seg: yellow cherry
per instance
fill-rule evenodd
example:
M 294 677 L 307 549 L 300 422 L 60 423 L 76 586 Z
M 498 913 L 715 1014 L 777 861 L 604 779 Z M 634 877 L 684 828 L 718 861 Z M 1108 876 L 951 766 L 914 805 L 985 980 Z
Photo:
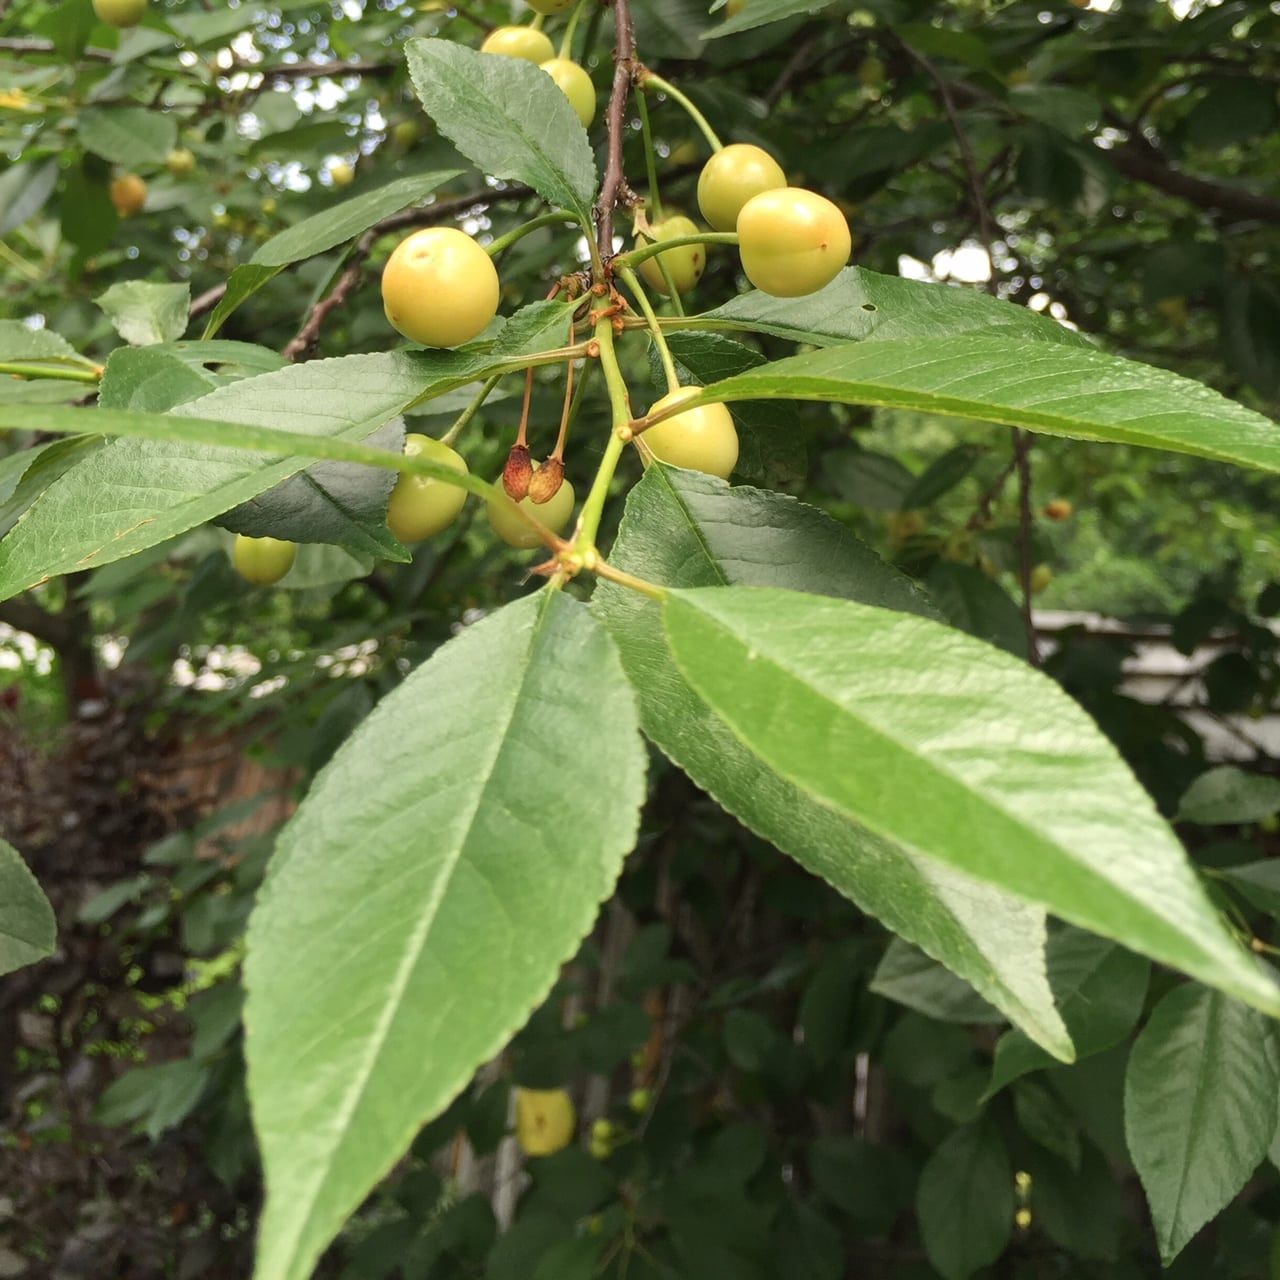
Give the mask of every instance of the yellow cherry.
M 400 473 L 388 503 L 387 524 L 392 534 L 403 543 L 411 543 L 437 535 L 453 523 L 466 503 L 467 491 L 436 478 Z M 420 457 L 464 474 L 468 473 L 467 462 L 453 449 L 439 440 L 417 433 L 408 433 L 405 438 L 404 454 L 409 457 Z
M 739 248 L 743 268 L 753 286 L 776 297 L 800 297 L 816 292 L 832 281 L 847 264 L 852 248 L 852 238 L 846 217 L 834 203 L 813 192 L 798 188 L 785 188 L 756 195 L 743 207 L 738 219 Z
M 566 1148 L 572 1141 L 576 1125 L 576 1112 L 570 1095 L 563 1089 L 545 1090 L 517 1088 L 515 1094 L 516 1130 L 517 1141 L 524 1154 L 531 1157 L 549 1156 Z
M 725 147 L 710 158 L 701 173 L 698 185 L 698 202 L 704 218 L 717 231 L 732 232 L 736 229 L 739 213 L 750 199 L 763 192 L 786 187 L 786 175 L 776 161 L 761 148 L 747 144 L 733 144 Z
M 452 227 L 431 227 L 413 233 L 399 244 L 388 260 L 382 275 L 382 294 L 387 318 L 394 328 L 411 340 L 432 347 L 454 347 L 479 335 L 496 316 L 500 292 L 499 279 L 489 255 L 471 237 Z
M 670 417 L 643 431 L 637 438 L 655 458 L 670 465 L 728 479 L 738 461 L 739 441 L 731 415 L 723 404 L 715 403 L 696 407 Z M 651 407 L 651 414 L 681 403 L 698 395 L 697 387 L 683 387 L 663 397 Z
M 329 174 L 334 187 L 345 187 L 351 185 L 355 177 L 355 171 L 352 165 L 344 161 L 339 161 L 329 166 Z
M 118 177 L 111 182 L 109 189 L 109 198 L 120 217 L 127 218 L 140 211 L 145 204 L 148 191 L 147 183 L 136 174 L 128 173 Z
M 93 0 L 92 7 L 99 20 L 110 26 L 118 28 L 130 28 L 139 24 L 146 12 L 147 0 Z
M 238 533 L 235 539 L 232 555 L 233 564 L 238 573 L 251 584 L 263 586 L 272 585 L 282 579 L 292 568 L 296 558 L 296 544 L 291 541 L 265 537 L 256 538 Z
M 638 269 L 644 281 L 653 289 L 665 296 L 669 293 L 659 260 L 666 265 L 677 293 L 684 294 L 696 286 L 704 271 L 706 262 L 706 246 L 701 244 L 678 247 L 647 259 L 640 264 Z M 692 219 L 676 215 L 651 224 L 649 238 L 637 236 L 637 246 L 653 240 L 658 242 L 696 235 L 700 231 Z
M 597 101 L 595 88 L 589 76 L 582 66 L 570 59 L 554 58 L 539 65 L 547 73 L 564 93 L 584 127 L 590 125 L 595 115 Z
M 542 31 L 525 26 L 505 26 L 496 28 L 486 37 L 481 46 L 481 52 L 506 56 L 540 65 L 555 58 L 555 51 L 551 41 Z
M 529 549 L 542 545 L 538 535 L 517 513 L 517 507 L 533 516 L 553 532 L 562 533 L 572 518 L 576 497 L 572 485 L 566 479 L 551 499 L 543 504 L 535 504 L 529 495 L 516 504 L 503 492 L 499 481 L 497 492 L 487 501 L 487 516 L 494 531 L 506 544 L 519 549 Z M 539 464 L 533 463 L 535 472 Z
M 190 149 L 184 148 L 177 148 L 169 152 L 166 158 L 166 167 L 171 175 L 179 178 L 188 176 L 194 171 L 196 164 L 196 157 Z

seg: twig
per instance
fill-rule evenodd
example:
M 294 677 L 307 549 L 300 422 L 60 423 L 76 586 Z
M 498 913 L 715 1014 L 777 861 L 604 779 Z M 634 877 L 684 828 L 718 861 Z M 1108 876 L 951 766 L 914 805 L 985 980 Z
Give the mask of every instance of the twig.
M 0 38 L 0 51 L 19 53 L 51 54 L 57 52 L 52 41 L 34 38 Z M 83 57 L 94 60 L 110 62 L 115 55 L 109 50 L 91 47 L 83 50 Z
M 344 304 L 359 285 L 363 272 L 364 264 L 372 247 L 374 235 L 367 231 L 357 245 L 348 264 L 329 293 L 313 305 L 298 333 L 282 350 L 282 355 L 288 360 L 297 361 L 308 356 L 318 340 L 324 323 L 330 314 Z
M 214 309 L 225 295 L 228 286 L 225 281 L 212 287 L 196 297 L 191 303 L 189 311 L 189 318 L 194 319 Z
M 339 78 L 353 76 L 377 77 L 393 74 L 398 68 L 399 64 L 391 62 L 367 63 L 349 62 L 305 62 L 267 67 L 251 63 L 235 62 L 226 75 L 241 74 L 260 75 L 265 78 L 281 81 L 294 81 L 300 79 Z
M 608 144 L 607 163 L 597 208 L 597 242 L 601 259 L 608 259 L 613 254 L 613 213 L 627 191 L 623 165 L 623 144 L 625 133 L 625 114 L 629 92 L 636 72 L 636 51 L 634 25 L 629 0 L 615 0 L 615 20 L 617 31 L 614 80 L 606 117 Z

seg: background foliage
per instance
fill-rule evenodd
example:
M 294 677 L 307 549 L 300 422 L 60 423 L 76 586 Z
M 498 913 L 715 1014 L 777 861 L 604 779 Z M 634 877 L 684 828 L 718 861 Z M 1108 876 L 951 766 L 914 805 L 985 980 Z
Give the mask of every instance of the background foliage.
M 1273 1275 L 1280 1175 L 1268 1158 L 1280 1085 L 1272 1025 L 1110 942 L 1058 925 L 1049 940 L 1049 981 L 1080 1061 L 1060 1066 L 971 990 L 732 819 L 654 751 L 640 838 L 598 926 L 527 1027 L 416 1140 L 325 1257 L 321 1274 L 349 1277 L 947 1276 L 1154 1276 L 1255 1277 Z M 342 741 L 454 633 L 520 593 L 525 559 L 497 546 L 471 503 L 461 525 L 401 563 L 368 520 L 303 553 L 279 590 L 252 590 L 230 571 L 227 529 L 209 525 L 7 601 L 0 779 L 4 831 L 46 886 L 60 921 L 55 957 L 5 980 L 0 1031 L 5 1108 L 0 1159 L 0 1274 L 248 1275 L 262 1188 L 244 1088 L 240 974 L 246 921 L 279 827 Z M 991 4 L 987 0 L 748 3 L 733 20 L 695 0 L 634 0 L 642 56 L 692 95 L 732 140 L 761 143 L 849 212 L 860 266 L 980 289 L 1064 321 L 1111 351 L 1192 376 L 1273 417 L 1280 392 L 1279 16 L 1250 3 Z M 0 5 L 0 362 L 105 370 L 101 406 L 160 412 L 219 389 L 233 420 L 267 426 L 292 407 L 236 392 L 237 382 L 299 360 L 368 353 L 367 415 L 382 422 L 403 408 L 375 278 L 402 228 L 446 214 L 477 234 L 502 235 L 538 207 L 520 186 L 488 186 L 422 113 L 401 46 L 436 34 L 473 46 L 507 4 L 154 4 L 144 27 L 117 39 L 82 0 Z M 1102 727 L 1176 827 L 1224 911 L 1266 952 L 1280 907 L 1275 871 L 1276 523 L 1274 477 L 1171 453 L 1036 437 L 1028 547 L 1006 438 L 985 425 L 909 411 L 810 404 L 738 408 L 745 450 L 737 478 L 814 502 L 911 576 L 950 623 L 1025 657 L 1022 560 L 1051 569 L 1036 606 L 1070 613 L 1039 638 L 1047 670 Z M 0 466 L 0 529 L 8 530 L 52 479 L 102 446 L 33 432 L 6 435 Z M 511 1085 L 573 1090 L 583 1139 L 552 1156 L 523 1162 L 506 1135 Z M 553 228 L 528 237 L 503 259 L 504 311 L 535 299 L 570 261 L 573 237 Z M 667 200 L 692 211 L 701 151 L 685 115 L 664 102 L 653 115 Z M 519 418 L 519 395 L 504 382 L 465 441 L 473 474 L 497 474 Z M 81 403 L 82 379 L 0 379 L 0 409 Z M 586 398 L 568 468 L 581 493 L 598 461 L 608 405 Z M 700 382 L 738 372 L 729 347 L 676 334 L 675 355 Z M 584 21 L 585 59 L 603 96 L 610 76 L 611 18 Z M 738 290 L 736 256 L 714 252 L 697 298 L 714 307 Z M 119 220 L 107 184 L 124 169 L 147 179 L 146 209 Z M 466 391 L 427 403 L 406 425 L 439 435 L 467 401 Z M 550 445 L 561 391 L 550 376 L 535 385 L 534 433 Z M 543 809 L 536 818 L 573 855 L 575 823 L 606 819 Z M 628 517 L 662 519 L 677 498 L 647 480 Z M 1133 656 L 1175 665 L 1156 693 L 1124 672 Z M 751 348 L 769 360 L 792 355 L 796 336 L 763 332 Z M 20 865 L 0 846 L 0 894 L 20 895 Z M 0 569 L 14 587 L 48 570 L 14 555 Z M 195 153 L 189 175 L 165 165 L 177 146 Z M 1075 510 L 1061 521 L 1040 514 L 1063 497 Z M 645 172 L 635 132 L 626 169 Z

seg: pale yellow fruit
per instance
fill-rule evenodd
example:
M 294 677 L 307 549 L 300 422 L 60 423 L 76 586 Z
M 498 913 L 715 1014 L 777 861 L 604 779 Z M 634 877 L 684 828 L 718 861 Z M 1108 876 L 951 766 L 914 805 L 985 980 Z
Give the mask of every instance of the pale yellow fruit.
M 516 504 L 503 492 L 499 481 L 496 493 L 487 502 L 487 516 L 494 531 L 506 544 L 519 549 L 532 549 L 542 544 L 537 532 L 517 513 L 517 507 L 531 515 L 554 533 L 562 533 L 570 524 L 576 502 L 576 496 L 572 485 L 566 479 L 552 498 L 544 504 L 535 504 L 529 495 Z
M 684 294 L 694 288 L 702 276 L 706 263 L 706 246 L 699 244 L 678 247 L 647 259 L 640 264 L 638 269 L 644 282 L 666 297 L 668 290 L 661 264 L 665 264 L 677 293 Z M 677 215 L 651 224 L 648 238 L 637 236 L 637 247 L 654 240 L 658 242 L 697 235 L 700 230 L 692 219 Z
M 703 216 L 713 229 L 723 232 L 735 232 L 739 213 L 749 200 L 763 192 L 787 187 L 786 174 L 775 160 L 761 148 L 747 144 L 731 144 L 712 156 L 702 170 L 698 185 L 698 202 Z
M 118 28 L 130 28 L 139 24 L 144 16 L 147 8 L 147 0 L 93 0 L 92 7 L 99 20 L 108 25 Z
M 515 1092 L 516 1135 L 519 1146 L 528 1157 L 540 1157 L 552 1155 L 566 1148 L 573 1140 L 576 1124 L 576 1112 L 571 1098 L 564 1089 L 544 1090 L 517 1088 Z
M 345 187 L 351 185 L 355 177 L 355 171 L 352 165 L 346 162 L 336 162 L 329 167 L 329 173 L 334 187 Z
M 392 534 L 403 543 L 416 542 L 439 534 L 452 524 L 464 507 L 467 495 L 466 490 L 436 478 L 402 473 L 398 477 L 388 504 L 387 523 Z M 409 457 L 419 457 L 463 474 L 469 473 L 466 462 L 454 449 L 438 440 L 418 433 L 408 433 L 405 438 L 404 454 Z
M 835 204 L 816 193 L 798 188 L 767 191 L 753 198 L 743 207 L 738 218 L 739 251 L 744 271 L 755 288 L 776 297 L 798 297 L 814 293 L 829 284 L 847 264 L 852 250 L 852 238 L 847 219 Z
M 166 167 L 171 174 L 176 177 L 186 177 L 194 171 L 196 164 L 196 158 L 193 152 L 187 148 L 176 148 L 170 152 L 166 158 Z
M 584 127 L 589 126 L 594 118 L 597 104 L 596 90 L 588 74 L 582 66 L 570 59 L 554 58 L 541 64 L 541 68 L 547 73 L 564 93 Z
M 555 58 L 555 49 L 550 39 L 542 32 L 526 26 L 505 26 L 496 28 L 486 37 L 481 46 L 481 52 L 510 57 L 540 65 Z
M 382 274 L 382 295 L 388 320 L 403 336 L 430 347 L 454 347 L 479 335 L 496 316 L 500 295 L 499 277 L 488 254 L 471 237 L 452 227 L 431 227 L 412 233 L 395 248 Z
M 696 407 L 670 417 L 643 431 L 637 438 L 658 460 L 673 466 L 705 473 L 727 480 L 738 462 L 739 441 L 731 415 L 725 405 L 716 403 Z M 650 415 L 697 396 L 698 387 L 684 387 L 665 396 L 652 406 Z
M 262 586 L 272 585 L 282 579 L 292 568 L 296 558 L 296 544 L 291 541 L 265 537 L 256 538 L 238 533 L 235 539 L 232 555 L 233 564 L 238 573 L 250 583 Z

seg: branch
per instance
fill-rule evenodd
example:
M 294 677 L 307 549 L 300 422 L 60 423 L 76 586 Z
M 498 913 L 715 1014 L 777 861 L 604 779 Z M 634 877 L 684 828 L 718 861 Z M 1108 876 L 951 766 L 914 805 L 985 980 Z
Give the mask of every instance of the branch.
M 18 53 L 51 54 L 57 52 L 52 41 L 33 38 L 0 38 L 0 51 Z M 115 55 L 109 50 L 89 47 L 83 51 L 83 56 L 88 59 L 110 62 Z
M 1126 177 L 1149 185 L 1208 211 L 1215 211 L 1247 219 L 1254 219 L 1280 225 L 1280 199 L 1262 194 L 1189 175 L 1173 168 L 1156 148 L 1145 142 L 1132 139 L 1105 153 Z
M 382 76 L 391 74 L 398 69 L 399 64 L 392 62 L 369 63 L 353 62 L 304 62 L 267 67 L 250 63 L 235 63 L 226 74 L 231 75 L 243 73 L 280 81 L 294 81 L 300 79 L 339 78 L 351 76 Z
M 626 105 L 636 70 L 636 53 L 634 23 L 630 8 L 630 0 L 615 0 L 615 19 L 617 31 L 617 46 L 614 53 L 615 71 L 607 115 L 608 154 L 605 174 L 597 207 L 597 242 L 601 259 L 607 259 L 613 253 L 613 215 L 626 187 L 623 165 L 623 147 Z
M 76 634 L 81 628 L 81 622 L 72 616 L 52 613 L 31 601 L 19 599 L 11 599 L 0 605 L 0 623 L 30 635 L 47 644 L 56 651 L 60 652 L 69 647 L 76 639 Z

